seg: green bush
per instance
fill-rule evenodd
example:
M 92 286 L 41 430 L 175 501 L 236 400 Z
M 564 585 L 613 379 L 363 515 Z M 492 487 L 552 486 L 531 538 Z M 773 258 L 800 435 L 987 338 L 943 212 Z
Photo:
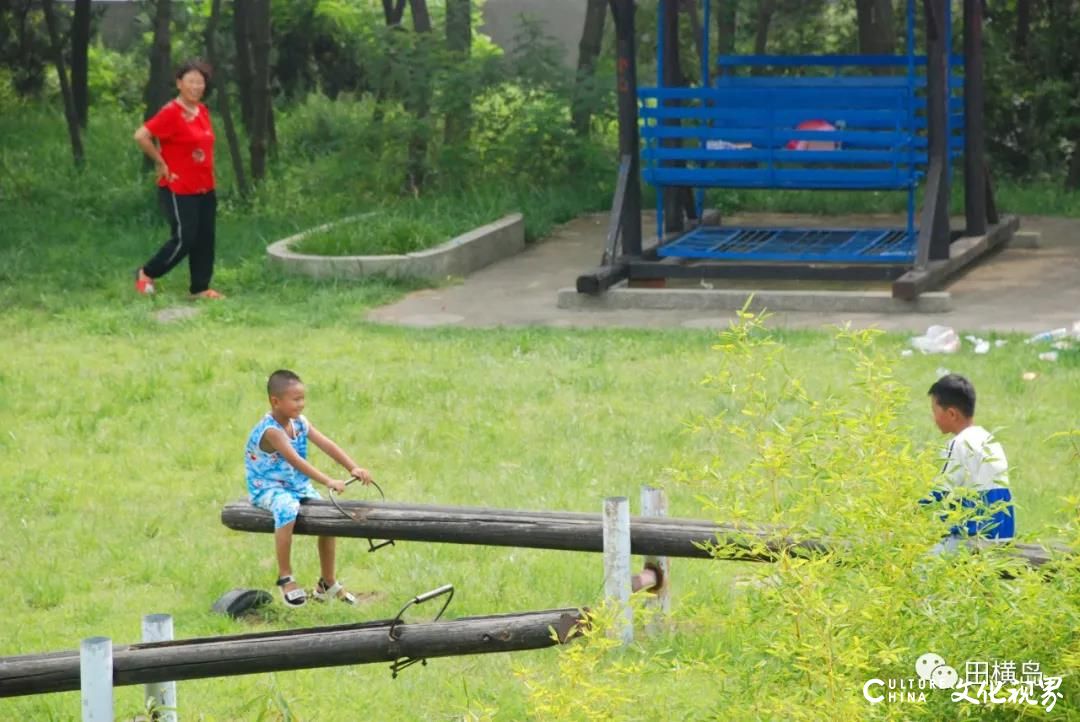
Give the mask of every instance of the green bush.
M 131 53 L 123 53 L 112 50 L 98 42 L 91 45 L 88 51 L 88 88 L 92 112 L 117 107 L 126 112 L 142 112 L 144 104 L 143 94 L 149 67 L 145 60 Z
M 734 534 L 711 548 L 718 563 L 741 566 L 729 596 L 687 599 L 670 618 L 666 633 L 624 650 L 614 649 L 596 629 L 583 643 L 591 649 L 565 649 L 558 672 L 542 674 L 522 668 L 534 714 L 543 719 L 749 719 L 776 720 L 868 719 L 941 720 L 975 715 L 1003 720 L 1050 710 L 1052 719 L 1074 719 L 1080 709 L 1080 688 L 1074 674 L 1080 663 L 1075 631 L 1080 625 L 1080 558 L 1073 556 L 1034 572 L 1003 547 L 936 557 L 928 553 L 944 526 L 915 502 L 929 489 L 939 466 L 934 452 L 912 449 L 907 394 L 874 344 L 877 332 L 840 330 L 834 340 L 847 359 L 847 384 L 833 387 L 790 374 L 789 348 L 774 341 L 762 326 L 762 318 L 744 313 L 741 322 L 719 336 L 716 369 L 703 382 L 716 393 L 713 413 L 687 421 L 699 451 L 677 461 L 672 471 L 673 486 L 697 493 L 708 516 L 732 524 L 771 530 L 782 556 L 778 563 L 747 568 L 736 561 L 744 547 L 766 551 L 755 536 Z M 986 706 L 951 700 L 952 690 L 926 689 L 923 701 L 871 704 L 862 693 L 868 679 L 916 679 L 915 660 L 928 652 L 940 655 L 965 678 L 967 661 L 1001 661 L 1038 662 L 1045 676 L 1064 677 L 1062 687 L 1045 698 L 1037 687 L 1035 707 L 1023 701 Z M 831 552 L 812 555 L 794 549 L 795 541 L 827 537 Z M 1074 520 L 1056 536 L 1080 549 L 1080 528 Z M 603 614 L 595 623 L 610 628 Z
M 484 173 L 490 177 L 526 178 L 535 183 L 545 183 L 565 173 L 581 150 L 581 141 L 570 129 L 569 109 L 566 100 L 552 91 L 532 89 L 511 83 L 504 83 L 477 98 L 474 109 L 477 121 L 473 131 L 473 151 L 484 164 Z

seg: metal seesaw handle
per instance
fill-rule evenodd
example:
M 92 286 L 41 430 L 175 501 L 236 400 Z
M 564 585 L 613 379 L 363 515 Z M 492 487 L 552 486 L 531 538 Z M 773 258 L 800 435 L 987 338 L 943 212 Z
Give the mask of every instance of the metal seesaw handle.
M 345 511 L 338 502 L 336 496 L 336 492 L 331 489 L 328 495 L 335 508 L 346 518 L 351 520 L 356 518 L 355 514 L 351 514 Z M 373 540 L 369 538 L 369 552 L 373 552 L 384 547 L 394 545 L 394 539 L 381 541 L 377 543 Z M 382 500 L 385 501 L 385 494 L 379 485 L 373 478 L 370 483 L 374 486 L 379 493 Z M 346 488 L 353 483 L 360 481 L 357 477 L 351 477 L 345 483 Z
M 400 631 L 398 627 L 402 622 L 402 615 L 410 606 L 423 603 L 429 600 L 445 594 L 447 598 L 437 614 L 432 621 L 438 621 L 446 610 L 454 595 L 454 586 L 451 584 L 446 584 L 437 588 L 415 596 L 404 605 L 393 619 L 388 633 L 390 638 L 394 640 L 398 639 L 400 635 Z
M 455 587 L 451 584 L 446 584 L 437 588 L 414 597 L 413 602 L 419 604 L 446 593 L 453 593 Z

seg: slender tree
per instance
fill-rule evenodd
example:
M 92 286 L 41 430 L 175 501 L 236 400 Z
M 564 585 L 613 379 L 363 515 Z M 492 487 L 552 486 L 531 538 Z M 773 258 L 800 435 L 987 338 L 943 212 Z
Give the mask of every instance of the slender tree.
M 224 62 L 219 53 L 217 35 L 220 22 L 221 0 L 212 0 L 210 15 L 205 32 L 206 58 L 214 69 L 214 90 L 216 94 L 217 106 L 220 113 L 238 189 L 243 197 L 248 196 L 249 190 L 244 164 L 232 114 L 228 88 L 228 80 Z
M 91 32 L 91 13 L 90 0 L 75 0 L 71 31 L 71 82 L 74 105 L 80 126 L 85 129 L 88 121 L 89 95 L 88 90 L 88 51 Z
M 777 4 L 776 0 L 759 0 L 754 43 L 754 53 L 758 55 L 763 55 L 767 51 L 769 32 L 772 21 L 776 11 Z M 753 74 L 760 74 L 761 68 L 754 68 Z
M 395 26 L 400 24 L 402 20 L 407 0 L 382 0 L 385 20 L 387 26 Z
M 447 0 L 446 9 L 446 40 L 450 61 L 467 73 L 467 61 L 469 57 L 472 39 L 471 24 L 471 0 Z M 471 111 L 471 88 L 467 85 L 456 89 L 444 119 L 444 134 L 446 146 L 450 146 L 466 142 L 468 137 Z
M 1031 30 L 1032 18 L 1032 0 L 1016 0 L 1016 24 L 1013 45 L 1014 57 L 1018 60 L 1022 60 L 1026 57 Z
M 252 121 L 249 140 L 252 178 L 257 182 L 265 176 L 268 147 L 271 106 L 270 77 L 271 28 L 270 0 L 251 0 L 249 7 L 249 16 L 251 31 L 251 53 L 254 73 L 251 81 Z
M 63 48 L 53 0 L 42 0 L 42 8 L 50 38 L 53 61 L 57 72 L 75 165 L 81 167 L 84 161 L 84 153 L 75 105 L 67 75 L 63 55 Z
M 595 70 L 601 50 L 607 11 L 607 0 L 587 0 L 584 22 L 580 41 L 571 112 L 572 127 L 577 135 L 584 137 L 589 134 L 593 109 L 592 97 L 595 86 Z
M 721 55 L 734 55 L 738 6 L 737 0 L 718 0 L 716 10 L 717 52 Z
M 892 0 L 856 0 L 859 49 L 861 54 L 870 55 L 893 55 L 896 51 L 896 38 L 895 19 Z M 872 67 L 871 72 L 875 74 L 888 74 L 892 70 L 887 67 Z
M 154 0 L 153 37 L 150 55 L 150 71 L 145 93 L 146 107 L 143 119 L 149 119 L 169 100 L 173 93 L 173 87 L 171 83 L 171 0 Z
M 419 195 L 425 181 L 427 148 L 428 143 L 426 129 L 429 119 L 431 92 L 430 74 L 431 64 L 431 42 L 418 38 L 411 59 L 409 70 L 410 83 L 406 91 L 406 106 L 413 117 L 413 129 L 409 138 L 407 180 L 409 190 L 415 195 Z M 430 35 L 432 30 L 431 17 L 425 0 L 408 0 L 412 17 L 414 32 L 421 35 Z
M 254 72 L 252 58 L 252 49 L 250 17 L 252 0 L 235 0 L 233 6 L 233 30 L 235 53 L 234 72 L 240 100 L 241 121 L 250 136 L 252 129 L 253 112 L 252 108 L 253 82 Z

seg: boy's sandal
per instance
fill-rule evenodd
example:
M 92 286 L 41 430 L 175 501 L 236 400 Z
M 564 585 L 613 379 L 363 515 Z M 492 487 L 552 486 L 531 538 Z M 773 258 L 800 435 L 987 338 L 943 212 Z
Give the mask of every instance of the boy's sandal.
M 198 293 L 191 294 L 191 300 L 221 300 L 225 298 L 225 296 L 219 292 L 213 289 L 208 289 Z
M 335 598 L 347 604 L 355 606 L 358 602 L 356 596 L 344 588 L 340 581 L 336 581 L 333 585 L 327 587 L 324 581 L 320 578 L 313 592 L 314 599 L 322 602 L 329 601 Z
M 278 578 L 276 585 L 280 588 L 283 600 L 288 606 L 295 607 L 304 606 L 307 600 L 307 595 L 304 589 L 300 587 L 287 591 L 284 589 L 285 585 L 296 582 L 295 577 L 289 575 Z

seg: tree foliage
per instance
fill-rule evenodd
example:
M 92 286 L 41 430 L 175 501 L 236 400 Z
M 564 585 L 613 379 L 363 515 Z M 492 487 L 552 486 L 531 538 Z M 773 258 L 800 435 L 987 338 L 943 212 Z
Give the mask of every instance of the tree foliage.
M 789 556 L 772 565 L 740 565 L 737 546 L 719 542 L 711 548 L 716 563 L 732 571 L 729 595 L 694 596 L 694 562 L 679 563 L 687 598 L 676 605 L 664 633 L 617 650 L 602 631 L 611 625 L 611 610 L 602 610 L 580 648 L 562 649 L 557 672 L 519 669 L 538 720 L 744 719 L 791 720 L 852 719 L 942 720 L 990 713 L 1003 720 L 1043 711 L 1024 702 L 977 707 L 951 700 L 951 690 L 928 690 L 923 703 L 871 705 L 861 692 L 868 679 L 916 679 L 915 661 L 926 652 L 940 655 L 964 675 L 967 661 L 1037 661 L 1045 675 L 1065 677 L 1050 719 L 1072 719 L 1080 702 L 1073 673 L 1080 659 L 1074 632 L 1080 621 L 1080 558 L 1062 559 L 1037 573 L 1001 548 L 939 556 L 928 553 L 946 525 L 915 503 L 931 486 L 940 463 L 930 450 L 913 449 L 906 388 L 894 379 L 888 358 L 875 346 L 876 331 L 837 330 L 834 341 L 844 357 L 848 384 L 837 385 L 792 375 L 791 351 L 764 329 L 763 316 L 745 313 L 717 339 L 715 369 L 702 382 L 715 396 L 713 413 L 686 421 L 699 449 L 676 461 L 669 475 L 673 492 L 696 494 L 706 516 L 728 524 L 771 525 L 792 538 L 829 538 L 832 553 Z M 1057 537 L 1076 546 L 1080 529 L 1074 520 Z

